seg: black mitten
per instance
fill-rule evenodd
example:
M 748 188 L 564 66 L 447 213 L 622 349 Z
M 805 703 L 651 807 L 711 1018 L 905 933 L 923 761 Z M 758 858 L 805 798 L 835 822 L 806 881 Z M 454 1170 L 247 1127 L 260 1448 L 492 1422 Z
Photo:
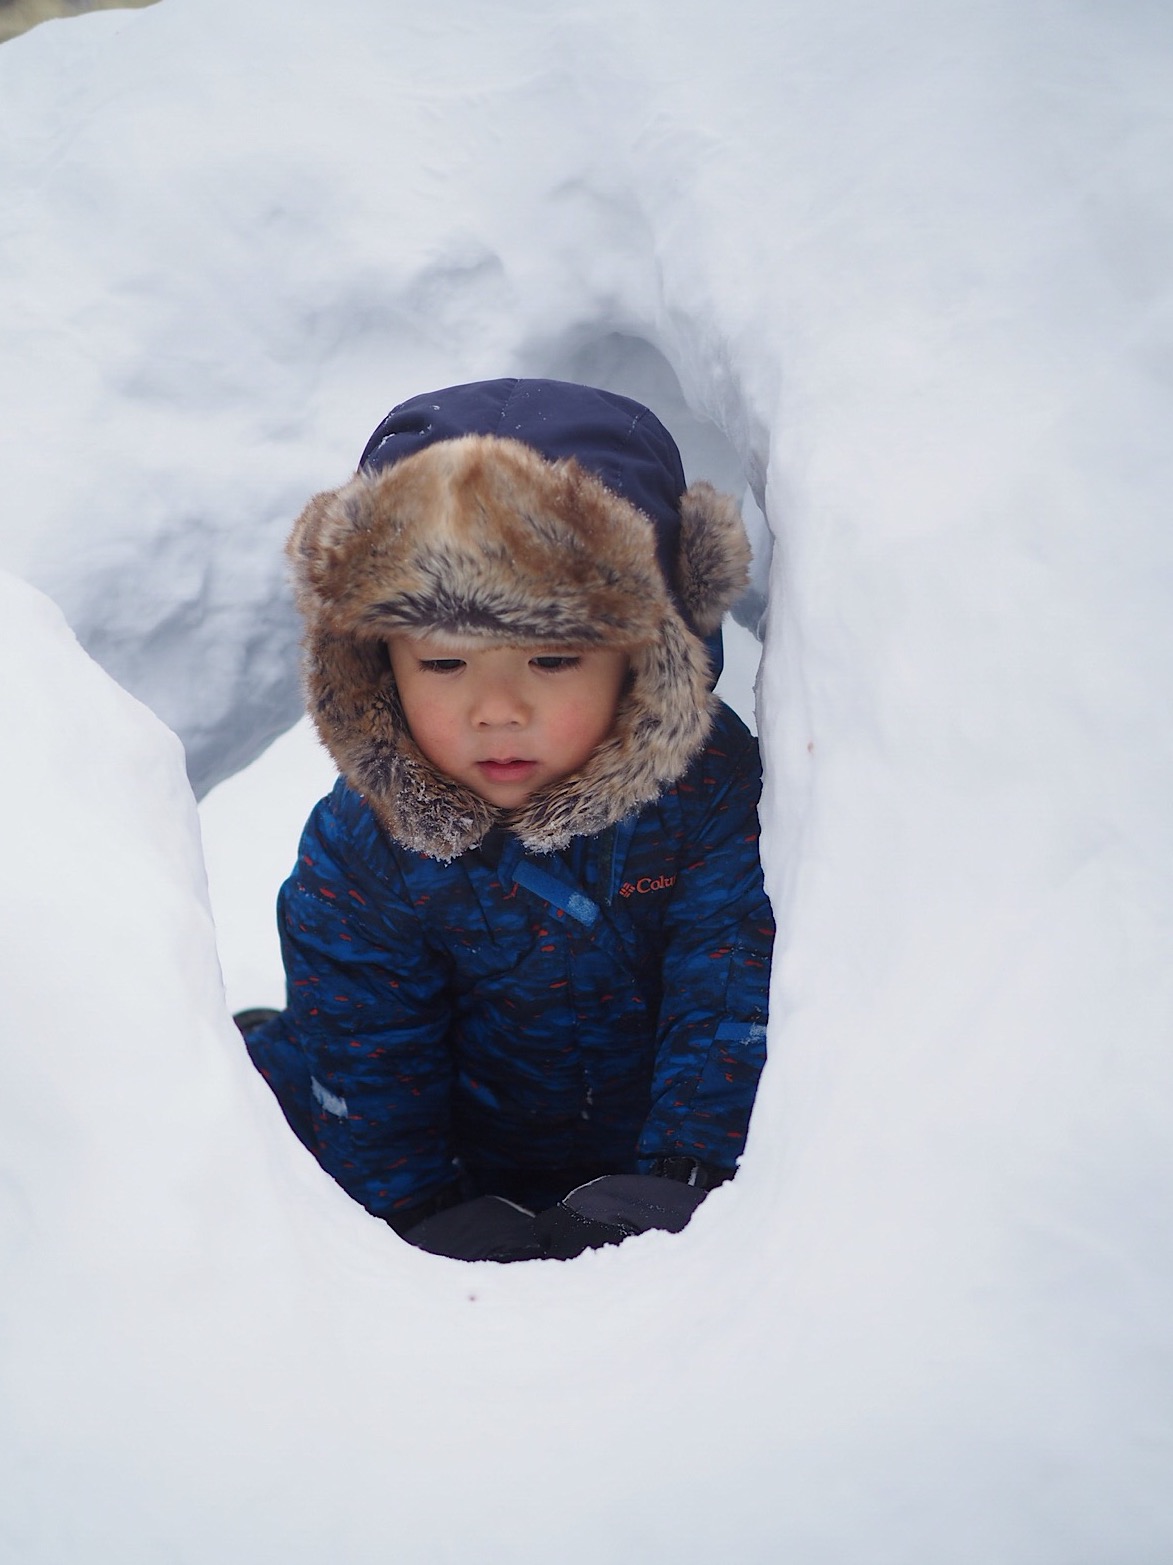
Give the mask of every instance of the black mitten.
M 487 1195 L 459 1203 L 400 1231 L 407 1242 L 431 1253 L 466 1261 L 485 1260 L 503 1263 L 541 1258 L 545 1253 L 535 1233 L 535 1218 L 529 1211 L 501 1197 Z
M 601 1221 L 585 1217 L 568 1204 L 569 1197 L 539 1214 L 534 1218 L 534 1229 L 545 1257 L 555 1259 L 572 1259 L 589 1248 L 597 1248 L 618 1244 L 639 1231 L 624 1224 Z
M 654 1175 L 619 1175 L 606 1175 L 577 1188 L 554 1207 L 534 1218 L 534 1229 L 547 1257 L 562 1259 L 575 1257 L 586 1249 L 621 1243 L 624 1239 L 656 1228 L 676 1233 L 683 1229 L 705 1196 L 706 1190 Z

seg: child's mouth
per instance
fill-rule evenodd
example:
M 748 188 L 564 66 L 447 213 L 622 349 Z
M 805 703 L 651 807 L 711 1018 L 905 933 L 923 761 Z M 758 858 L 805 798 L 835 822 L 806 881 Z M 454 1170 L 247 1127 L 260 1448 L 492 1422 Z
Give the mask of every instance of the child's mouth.
M 524 780 L 536 769 L 538 763 L 533 760 L 510 758 L 508 759 L 489 759 L 476 762 L 477 766 L 489 780 L 496 782 L 506 782 Z

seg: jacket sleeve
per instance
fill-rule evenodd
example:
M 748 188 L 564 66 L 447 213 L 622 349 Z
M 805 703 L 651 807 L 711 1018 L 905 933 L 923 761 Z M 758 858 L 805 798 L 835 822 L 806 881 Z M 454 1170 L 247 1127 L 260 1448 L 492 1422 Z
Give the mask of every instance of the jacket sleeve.
M 717 728 L 707 749 L 678 787 L 686 813 L 688 842 L 668 911 L 662 967 L 662 995 L 650 1110 L 638 1146 L 641 1170 L 660 1157 L 684 1156 L 731 1170 L 743 1149 L 759 1077 L 764 1064 L 769 978 L 774 925 L 760 867 L 757 806 L 762 782 L 756 743 L 736 719 L 726 718 Z
M 286 1035 L 304 1063 L 318 1160 L 345 1190 L 375 1215 L 390 1218 L 426 1199 L 455 1178 L 448 1133 L 452 1072 L 448 1039 L 450 1019 L 447 963 L 442 954 L 430 948 L 387 845 L 362 801 L 341 784 L 314 809 L 302 838 L 297 866 L 279 893 L 278 916 L 287 983 Z

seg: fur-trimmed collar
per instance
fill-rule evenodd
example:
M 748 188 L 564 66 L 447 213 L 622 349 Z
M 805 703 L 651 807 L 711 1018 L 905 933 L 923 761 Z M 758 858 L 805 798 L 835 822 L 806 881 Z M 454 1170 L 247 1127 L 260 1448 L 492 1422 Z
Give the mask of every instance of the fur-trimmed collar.
M 714 699 L 703 637 L 713 632 L 746 583 L 750 551 L 736 502 L 701 482 L 682 495 L 678 579 L 670 590 L 657 563 L 655 530 L 647 517 L 572 460 L 551 462 L 516 440 L 476 435 L 434 443 L 380 472 L 361 471 L 343 487 L 314 497 L 296 522 L 288 546 L 299 607 L 305 620 L 305 674 L 309 711 L 347 783 L 365 797 L 387 835 L 407 848 L 447 861 L 476 846 L 493 826 L 508 826 L 531 852 L 554 852 L 578 835 L 598 833 L 650 802 L 685 771 L 707 738 Z M 397 632 L 444 631 L 498 645 L 548 644 L 625 649 L 633 671 L 612 732 L 580 770 L 536 793 L 517 811 L 501 811 L 433 767 L 416 747 L 404 720 L 386 651 L 387 637 Z

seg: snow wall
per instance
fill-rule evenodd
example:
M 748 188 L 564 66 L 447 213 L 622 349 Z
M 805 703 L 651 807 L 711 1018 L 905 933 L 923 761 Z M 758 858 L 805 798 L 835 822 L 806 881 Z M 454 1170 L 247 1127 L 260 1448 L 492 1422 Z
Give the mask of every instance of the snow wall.
M 3 799 L 11 829 L 0 977 L 6 995 L 0 1128 L 0 1559 L 24 1565 L 365 1561 L 696 1565 L 714 1558 L 826 1565 L 1164 1565 L 1170 1556 L 1173 913 L 1170 366 L 1173 362 L 1173 20 L 1165 7 L 990 3 L 682 4 L 409 8 L 358 0 L 303 11 L 268 1 L 166 0 L 150 9 L 47 24 L 0 49 L 5 517 L 0 524 L 5 649 Z M 764 850 L 780 928 L 768 1069 L 742 1170 L 688 1228 L 562 1264 L 474 1268 L 417 1254 L 348 1202 L 298 1149 L 242 1057 L 224 1008 L 192 799 L 174 729 L 198 789 L 240 767 L 297 713 L 292 625 L 279 542 L 309 492 L 341 481 L 387 405 L 430 386 L 505 372 L 594 377 L 649 397 L 682 436 L 691 472 L 750 486 L 775 534 L 759 717 L 768 766 Z

